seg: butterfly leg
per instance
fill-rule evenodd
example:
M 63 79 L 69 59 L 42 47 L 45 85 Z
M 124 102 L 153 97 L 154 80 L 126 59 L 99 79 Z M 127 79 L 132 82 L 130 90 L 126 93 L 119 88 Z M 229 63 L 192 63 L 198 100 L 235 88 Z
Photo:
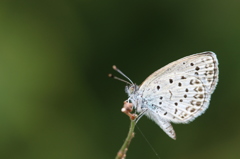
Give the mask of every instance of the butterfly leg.
M 147 108 L 143 108 L 139 115 L 136 117 L 135 122 L 137 123 L 142 116 L 146 113 L 148 109 Z

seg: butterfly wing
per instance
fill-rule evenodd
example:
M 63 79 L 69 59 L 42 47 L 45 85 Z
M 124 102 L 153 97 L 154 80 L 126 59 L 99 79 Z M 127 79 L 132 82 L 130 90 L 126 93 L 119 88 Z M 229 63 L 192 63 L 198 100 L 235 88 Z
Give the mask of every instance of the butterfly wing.
M 204 52 L 195 54 L 188 56 L 185 57 L 171 63 L 158 70 L 153 73 L 147 78 L 145 80 L 141 85 L 140 89 L 142 90 L 146 88 L 149 84 L 150 83 L 157 78 L 167 75 L 171 73 L 181 73 L 186 74 L 194 76 L 199 77 L 206 83 L 208 79 L 208 89 L 212 92 L 214 91 L 218 81 L 218 76 L 219 72 L 218 67 L 218 61 L 215 53 L 214 52 L 206 51 L 208 52 Z
M 204 52 L 188 56 L 173 62 L 158 70 L 149 76 L 142 84 L 139 89 L 139 91 L 149 111 L 146 115 L 152 118 L 151 115 L 156 114 L 161 118 L 169 122 L 180 123 L 187 123 L 193 120 L 204 112 L 208 107 L 211 95 L 215 89 L 218 81 L 218 61 L 214 52 Z M 154 121 L 156 122 L 156 117 L 153 117 Z M 157 124 L 162 127 L 158 122 Z

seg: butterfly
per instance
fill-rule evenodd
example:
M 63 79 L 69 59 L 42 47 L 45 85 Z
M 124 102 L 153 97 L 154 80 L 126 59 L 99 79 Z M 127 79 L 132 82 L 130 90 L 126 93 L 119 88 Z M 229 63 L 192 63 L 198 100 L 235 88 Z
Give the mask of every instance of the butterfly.
M 199 53 L 184 57 L 167 65 L 151 74 L 140 86 L 135 84 L 115 66 L 112 68 L 129 80 L 126 81 L 110 74 L 109 76 L 127 83 L 125 90 L 128 95 L 128 99 L 124 103 L 124 107 L 122 111 L 129 115 L 131 119 L 135 119 L 139 120 L 143 115 L 145 115 L 155 122 L 169 137 L 176 139 L 176 134 L 171 123 L 180 123 L 187 124 L 205 112 L 209 105 L 211 96 L 215 89 L 218 82 L 219 69 L 218 68 L 218 61 L 215 52 L 206 51 L 206 52 Z M 132 108 L 140 115 L 131 114 Z

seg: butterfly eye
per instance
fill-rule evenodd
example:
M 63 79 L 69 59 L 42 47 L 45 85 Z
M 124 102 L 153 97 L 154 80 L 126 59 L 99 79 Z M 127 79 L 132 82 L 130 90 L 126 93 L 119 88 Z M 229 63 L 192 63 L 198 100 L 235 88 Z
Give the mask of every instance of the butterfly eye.
M 131 86 L 126 86 L 125 89 L 126 93 L 128 93 L 130 95 L 134 93 L 135 91 L 135 86 L 133 85 L 129 85 Z
M 131 92 L 134 92 L 135 88 L 134 86 L 131 86 L 130 89 Z

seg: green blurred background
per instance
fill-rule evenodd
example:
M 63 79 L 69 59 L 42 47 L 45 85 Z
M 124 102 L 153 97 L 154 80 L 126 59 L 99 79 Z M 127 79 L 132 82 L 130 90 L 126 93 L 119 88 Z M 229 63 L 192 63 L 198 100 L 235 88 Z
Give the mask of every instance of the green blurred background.
M 212 97 L 210 106 L 206 113 L 190 124 L 184 125 L 173 125 L 177 134 L 177 140 L 175 141 L 168 137 L 156 124 L 144 117 L 137 124 L 162 159 L 184 159 L 189 158 L 200 159 L 204 158 L 233 159 L 240 158 L 240 131 L 239 116 L 240 106 L 239 102 L 240 74 L 240 1 L 209 0 L 205 1 L 154 0 L 150 1 L 138 0 L 129 1 L 121 0 L 99 0 L 23 1 L 2 1 L 0 3 L 0 159 L 74 159 L 97 158 L 101 159 L 114 158 L 127 134 L 130 119 L 120 111 L 127 96 L 124 92 L 125 84 L 108 78 L 106 74 L 111 73 L 117 74 L 111 68 L 114 63 L 138 85 L 150 74 L 168 63 L 188 55 L 205 51 L 213 51 L 217 54 L 220 65 L 220 79 L 216 90 Z M 136 135 L 129 149 L 127 158 L 157 158 L 139 131 L 136 128 Z

